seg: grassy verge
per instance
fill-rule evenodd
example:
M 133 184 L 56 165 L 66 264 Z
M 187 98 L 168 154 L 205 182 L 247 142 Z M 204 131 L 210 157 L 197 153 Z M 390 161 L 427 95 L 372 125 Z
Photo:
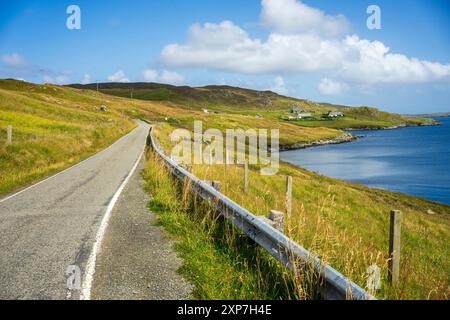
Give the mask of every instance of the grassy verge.
M 391 299 L 449 299 L 449 280 L 450 260 L 448 254 L 448 243 L 450 243 L 450 207 L 407 195 L 374 189 L 321 176 L 282 162 L 279 173 L 275 176 L 259 176 L 258 167 L 251 167 L 250 178 L 250 189 L 247 194 L 243 192 L 243 169 L 239 166 L 207 165 L 193 167 L 194 174 L 203 179 L 221 181 L 222 192 L 255 214 L 266 215 L 272 209 L 284 211 L 285 176 L 290 175 L 294 178 L 293 195 L 293 216 L 287 223 L 286 234 L 363 287 L 365 287 L 367 279 L 367 268 L 375 263 L 382 269 L 382 289 L 375 294 L 380 298 Z M 389 213 L 391 209 L 402 210 L 404 217 L 402 227 L 402 244 L 400 285 L 394 288 L 389 285 L 387 279 L 389 224 Z M 167 136 L 167 124 L 155 129 L 155 133 L 165 149 L 170 150 L 171 144 Z
M 176 249 L 183 259 L 184 263 L 180 271 L 185 277 L 195 285 L 194 297 L 199 299 L 310 299 L 318 296 L 311 284 L 315 280 L 306 275 L 295 275 L 289 272 L 252 241 L 216 214 L 213 210 L 191 195 L 188 191 L 189 187 L 173 179 L 161 162 L 150 150 L 147 154 L 148 161 L 145 172 L 146 187 L 152 198 L 149 208 L 159 216 L 159 224 L 163 226 L 169 234 L 177 240 Z

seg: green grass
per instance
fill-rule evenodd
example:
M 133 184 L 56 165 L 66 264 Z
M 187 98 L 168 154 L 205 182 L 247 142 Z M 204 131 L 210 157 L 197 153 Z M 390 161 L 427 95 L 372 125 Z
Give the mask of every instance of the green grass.
M 280 129 L 280 145 L 285 146 L 302 143 L 309 143 L 314 141 L 332 139 L 338 137 L 344 133 L 338 130 L 323 127 L 319 128 L 306 128 L 297 126 L 293 124 L 287 123 L 280 125 L 279 121 L 269 118 L 257 118 L 249 116 L 226 114 L 214 114 L 206 115 L 201 113 L 195 116 L 189 115 L 181 115 L 174 119 L 168 120 L 167 132 L 170 132 L 176 128 L 181 127 L 193 131 L 194 121 L 202 121 L 203 131 L 212 128 L 220 130 L 224 133 L 226 129 L 258 129 L 262 128 L 267 130 L 276 129 Z

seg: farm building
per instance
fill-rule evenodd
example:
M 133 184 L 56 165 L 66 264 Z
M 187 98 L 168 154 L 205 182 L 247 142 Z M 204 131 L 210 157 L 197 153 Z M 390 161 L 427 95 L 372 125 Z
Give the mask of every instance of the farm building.
M 297 115 L 297 119 L 306 119 L 313 118 L 313 116 L 311 114 L 307 113 L 301 113 Z

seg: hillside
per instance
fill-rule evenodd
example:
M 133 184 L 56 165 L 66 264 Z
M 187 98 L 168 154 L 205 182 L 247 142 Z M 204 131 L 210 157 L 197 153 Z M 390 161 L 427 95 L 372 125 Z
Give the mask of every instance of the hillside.
M 163 101 L 150 101 L 117 97 L 90 90 L 51 85 L 41 85 L 13 80 L 0 80 L 0 195 L 8 193 L 69 166 L 91 155 L 107 146 L 134 127 L 134 118 L 144 118 L 153 122 L 167 122 L 180 127 L 191 128 L 194 120 L 202 120 L 205 127 L 223 128 L 228 127 L 280 129 L 280 144 L 285 145 L 308 143 L 320 140 L 336 139 L 343 135 L 342 131 L 325 128 L 307 128 L 288 123 L 281 124 L 279 120 L 267 117 L 257 118 L 234 113 L 226 114 L 206 114 L 200 110 L 188 109 L 184 106 Z M 6 129 L 8 125 L 13 125 L 13 145 L 6 145 Z M 101 105 L 107 107 L 106 111 L 100 110 Z
M 104 148 L 134 127 L 134 123 L 127 117 L 122 116 L 120 107 L 113 101 L 108 101 L 91 92 L 80 94 L 71 89 L 49 85 L 35 85 L 23 82 L 10 80 L 0 80 L 0 195 L 7 193 L 61 170 Z M 12 145 L 6 145 L 6 128 L 9 124 L 13 126 L 13 134 Z M 101 111 L 99 107 L 107 103 L 111 108 L 107 112 Z
M 260 91 L 228 86 L 212 86 L 198 87 L 176 86 L 154 83 L 99 83 L 98 87 L 100 92 L 112 95 L 142 100 L 165 102 L 190 110 L 201 110 L 205 109 L 211 112 L 246 115 L 261 116 L 286 122 L 292 114 L 290 113 L 294 107 L 301 113 L 311 114 L 311 119 L 305 119 L 290 121 L 293 125 L 312 127 L 327 127 L 341 129 L 374 129 L 433 124 L 432 120 L 417 118 L 413 119 L 367 107 L 351 107 L 322 103 L 317 103 L 309 100 L 292 98 L 280 95 L 270 91 Z M 97 90 L 97 84 L 78 85 L 73 83 L 70 87 L 81 89 Z M 343 112 L 344 118 L 330 118 L 326 115 L 331 111 Z

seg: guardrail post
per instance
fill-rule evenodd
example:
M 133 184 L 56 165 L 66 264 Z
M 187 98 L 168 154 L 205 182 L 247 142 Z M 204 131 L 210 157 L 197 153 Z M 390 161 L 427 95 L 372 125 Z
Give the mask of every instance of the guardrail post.
M 288 218 L 290 218 L 292 213 L 292 178 L 291 176 L 287 176 L 286 183 L 286 214 Z
M 9 145 L 13 144 L 12 143 L 12 133 L 13 127 L 12 125 L 8 125 L 7 128 L 7 140 L 6 144 Z
M 401 211 L 397 210 L 392 210 L 390 213 L 390 228 L 389 251 L 389 265 L 388 274 L 390 283 L 394 285 L 398 285 L 400 270 L 400 251 L 401 229 L 401 223 L 402 215 Z
M 211 186 L 216 190 L 220 192 L 221 190 L 221 182 L 219 181 L 204 181 Z
M 282 232 L 284 232 L 284 213 L 279 211 L 273 210 L 271 210 L 268 217 L 270 220 L 274 222 L 274 228 Z
M 244 192 L 247 193 L 248 193 L 249 187 L 249 175 L 248 160 L 246 160 L 244 166 Z
M 212 181 L 212 187 L 218 191 L 220 192 L 221 190 L 221 185 L 220 181 Z
M 271 220 L 265 216 L 258 216 L 257 218 L 267 224 L 274 228 L 275 228 L 275 223 Z

